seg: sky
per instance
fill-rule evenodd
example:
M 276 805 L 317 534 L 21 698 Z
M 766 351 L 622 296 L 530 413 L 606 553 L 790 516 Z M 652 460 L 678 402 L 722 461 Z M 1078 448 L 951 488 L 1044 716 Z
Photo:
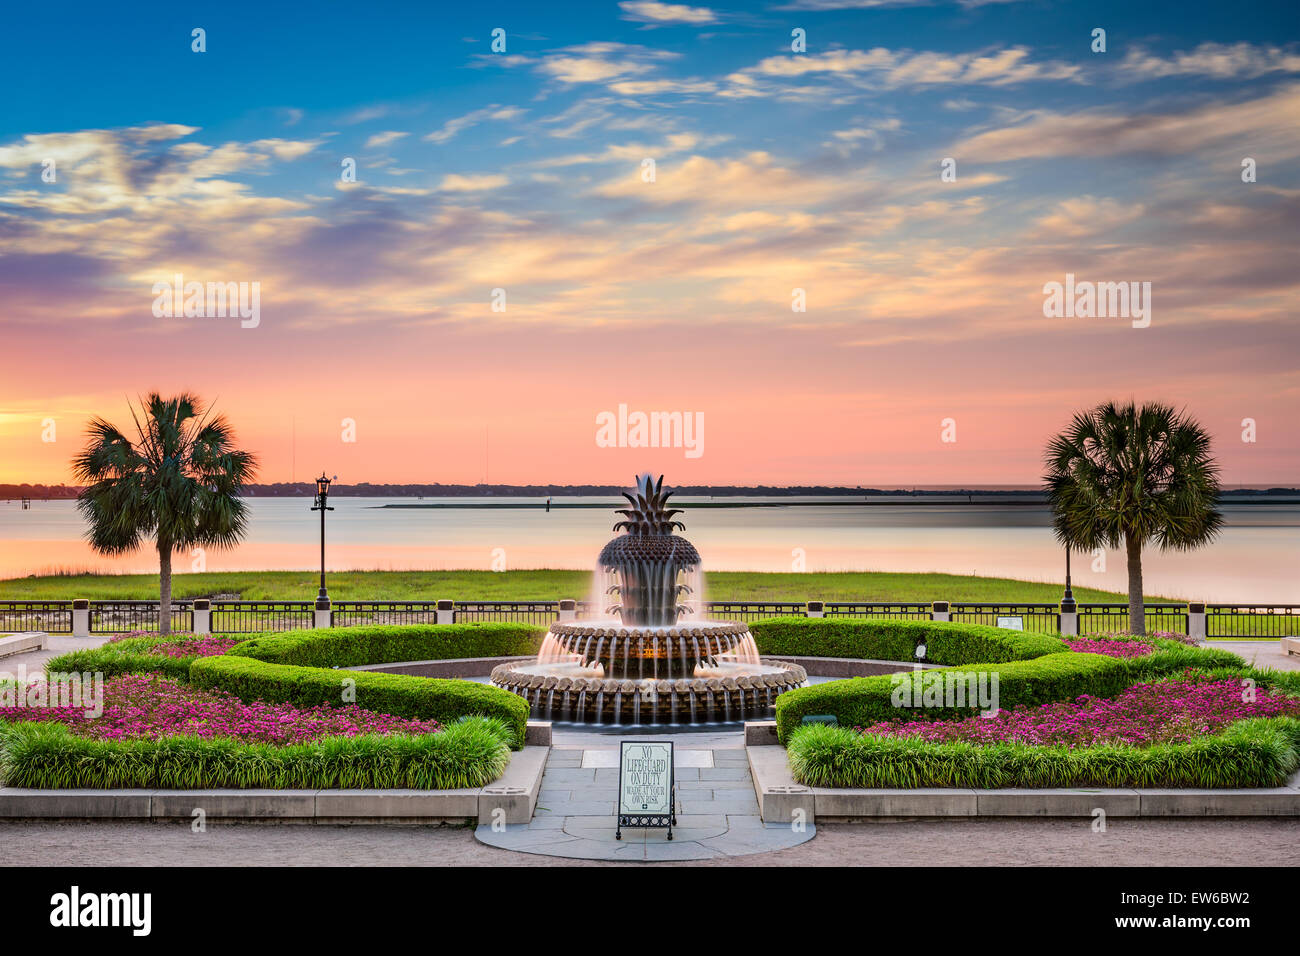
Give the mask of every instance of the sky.
M 652 469 L 675 483 L 914 485 L 1037 483 L 1044 444 L 1078 410 L 1108 399 L 1161 400 L 1183 408 L 1211 431 L 1227 483 L 1300 483 L 1297 258 L 1300 217 L 1300 13 L 1293 2 L 1237 4 L 780 0 L 770 3 L 226 3 L 11 5 L 0 39 L 5 108 L 0 114 L 0 482 L 72 482 L 68 463 L 92 414 L 128 424 L 127 402 L 146 392 L 194 391 L 231 419 L 241 444 L 261 457 L 260 482 L 307 480 L 322 469 L 346 482 L 621 483 Z M 1147 317 L 1044 314 L 1047 286 L 1075 282 L 1136 283 L 1150 295 Z M 257 284 L 257 314 L 159 315 L 157 285 L 182 281 Z M 598 416 L 677 411 L 696 426 L 694 447 L 636 447 L 599 440 Z

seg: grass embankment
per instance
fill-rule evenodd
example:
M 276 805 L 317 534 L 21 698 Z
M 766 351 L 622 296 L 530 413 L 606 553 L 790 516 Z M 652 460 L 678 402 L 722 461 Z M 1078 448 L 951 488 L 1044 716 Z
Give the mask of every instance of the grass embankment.
M 873 572 L 777 573 L 753 572 L 707 572 L 707 598 L 713 601 L 871 601 L 926 602 L 938 600 L 996 603 L 1055 603 L 1061 598 L 1062 584 L 1018 581 L 1011 579 L 931 573 Z M 591 587 L 591 572 L 578 570 L 527 570 L 498 572 L 465 570 L 461 571 L 366 571 L 330 572 L 327 583 L 334 600 L 428 601 L 440 599 L 521 601 L 587 597 Z M 155 575 L 52 575 L 0 580 L 0 600 L 102 600 L 157 599 L 160 587 Z M 173 594 L 177 599 L 236 594 L 242 600 L 312 600 L 318 588 L 318 576 L 308 571 L 247 571 L 173 575 Z M 1127 596 L 1114 592 L 1075 587 L 1076 600 L 1086 603 L 1123 602 Z

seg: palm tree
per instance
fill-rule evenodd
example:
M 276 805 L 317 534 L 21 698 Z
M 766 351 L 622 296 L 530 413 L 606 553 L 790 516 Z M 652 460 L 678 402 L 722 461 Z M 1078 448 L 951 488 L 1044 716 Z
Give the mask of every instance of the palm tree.
M 99 416 L 88 422 L 88 444 L 71 462 L 75 476 L 86 486 L 78 498 L 78 509 L 89 522 L 87 536 L 92 547 L 102 554 L 123 554 L 134 550 L 149 536 L 155 540 L 160 562 L 160 633 L 170 633 L 171 589 L 171 563 L 173 551 L 198 546 L 230 547 L 237 543 L 246 531 L 247 509 L 239 497 L 242 485 L 252 479 L 256 466 L 255 455 L 233 448 L 233 431 L 223 416 L 207 417 L 198 397 L 185 393 L 168 399 L 152 392 L 138 410 L 128 404 L 135 424 L 134 440 Z
M 1047 497 L 1054 511 L 1055 536 L 1068 547 L 1081 550 L 1126 547 L 1127 556 L 1130 632 L 1145 634 L 1141 556 L 1143 545 L 1153 542 L 1162 549 L 1190 550 L 1210 542 L 1224 521 L 1216 506 L 1220 489 L 1217 464 L 1210 453 L 1210 436 L 1195 420 L 1165 404 L 1121 405 L 1109 402 L 1076 414 L 1067 429 L 1049 442 L 1045 455 L 1048 474 L 1044 477 Z

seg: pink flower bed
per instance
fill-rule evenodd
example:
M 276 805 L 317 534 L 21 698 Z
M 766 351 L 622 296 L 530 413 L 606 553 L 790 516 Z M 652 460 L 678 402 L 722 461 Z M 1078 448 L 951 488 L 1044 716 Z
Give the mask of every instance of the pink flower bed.
M 160 676 L 123 675 L 105 680 L 103 715 L 89 719 L 81 707 L 46 708 L 0 707 L 0 718 L 11 721 L 57 721 L 67 724 L 75 735 L 98 739 L 146 739 L 185 734 L 207 737 L 230 737 L 241 741 L 277 744 L 303 743 L 329 736 L 357 736 L 363 734 L 428 734 L 442 730 L 437 721 L 402 718 L 373 712 L 353 704 L 337 708 L 323 705 L 306 709 L 287 704 L 246 703 L 220 690 L 200 690 Z
M 199 657 L 216 656 L 222 654 L 239 642 L 234 637 L 214 636 L 209 636 L 186 641 L 182 643 L 156 645 L 149 653 L 179 658 L 195 656 Z
M 236 637 L 209 635 L 205 636 L 195 635 L 189 632 L 172 632 L 168 639 L 169 643 L 159 643 L 148 649 L 144 653 L 180 658 L 189 657 L 203 657 L 220 655 L 240 641 Z M 114 635 L 106 643 L 111 644 L 130 639 L 143 637 L 156 638 L 160 636 L 155 632 L 137 631 Z
M 136 630 L 138 631 L 119 633 L 110 637 L 106 643 L 115 643 L 129 639 L 144 637 L 159 637 L 158 632 L 154 631 Z M 174 631 L 168 635 L 172 638 L 186 638 L 195 636 L 190 632 Z
M 1156 743 L 1181 742 L 1216 732 L 1238 720 L 1254 717 L 1300 716 L 1300 699 L 1256 689 L 1254 701 L 1243 701 L 1243 683 L 1239 680 L 1186 679 L 1135 685 L 1114 699 L 1081 696 L 1077 700 L 1004 710 L 991 717 L 976 716 L 960 720 L 888 722 L 857 728 L 860 732 L 883 736 L 907 736 L 938 743 L 957 741 L 986 744 L 1016 741 L 1031 744 L 1061 744 L 1079 746 L 1107 742 L 1146 746 Z
M 1155 645 L 1138 640 L 1123 640 L 1088 638 L 1078 639 L 1066 639 L 1065 643 L 1071 651 L 1093 653 L 1116 657 L 1131 657 L 1144 656 L 1154 652 Z

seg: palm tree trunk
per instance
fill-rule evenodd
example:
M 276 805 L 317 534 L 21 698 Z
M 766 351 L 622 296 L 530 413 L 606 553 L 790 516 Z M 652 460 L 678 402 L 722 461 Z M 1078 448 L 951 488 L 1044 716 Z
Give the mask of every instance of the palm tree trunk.
M 170 634 L 171 630 L 170 621 L 172 598 L 171 563 L 172 559 L 171 547 L 169 543 L 159 541 L 158 546 L 160 561 L 160 609 L 159 632 L 163 634 Z
M 1126 537 L 1129 605 L 1129 632 L 1135 635 L 1145 635 L 1143 587 L 1141 559 L 1141 543 Z

